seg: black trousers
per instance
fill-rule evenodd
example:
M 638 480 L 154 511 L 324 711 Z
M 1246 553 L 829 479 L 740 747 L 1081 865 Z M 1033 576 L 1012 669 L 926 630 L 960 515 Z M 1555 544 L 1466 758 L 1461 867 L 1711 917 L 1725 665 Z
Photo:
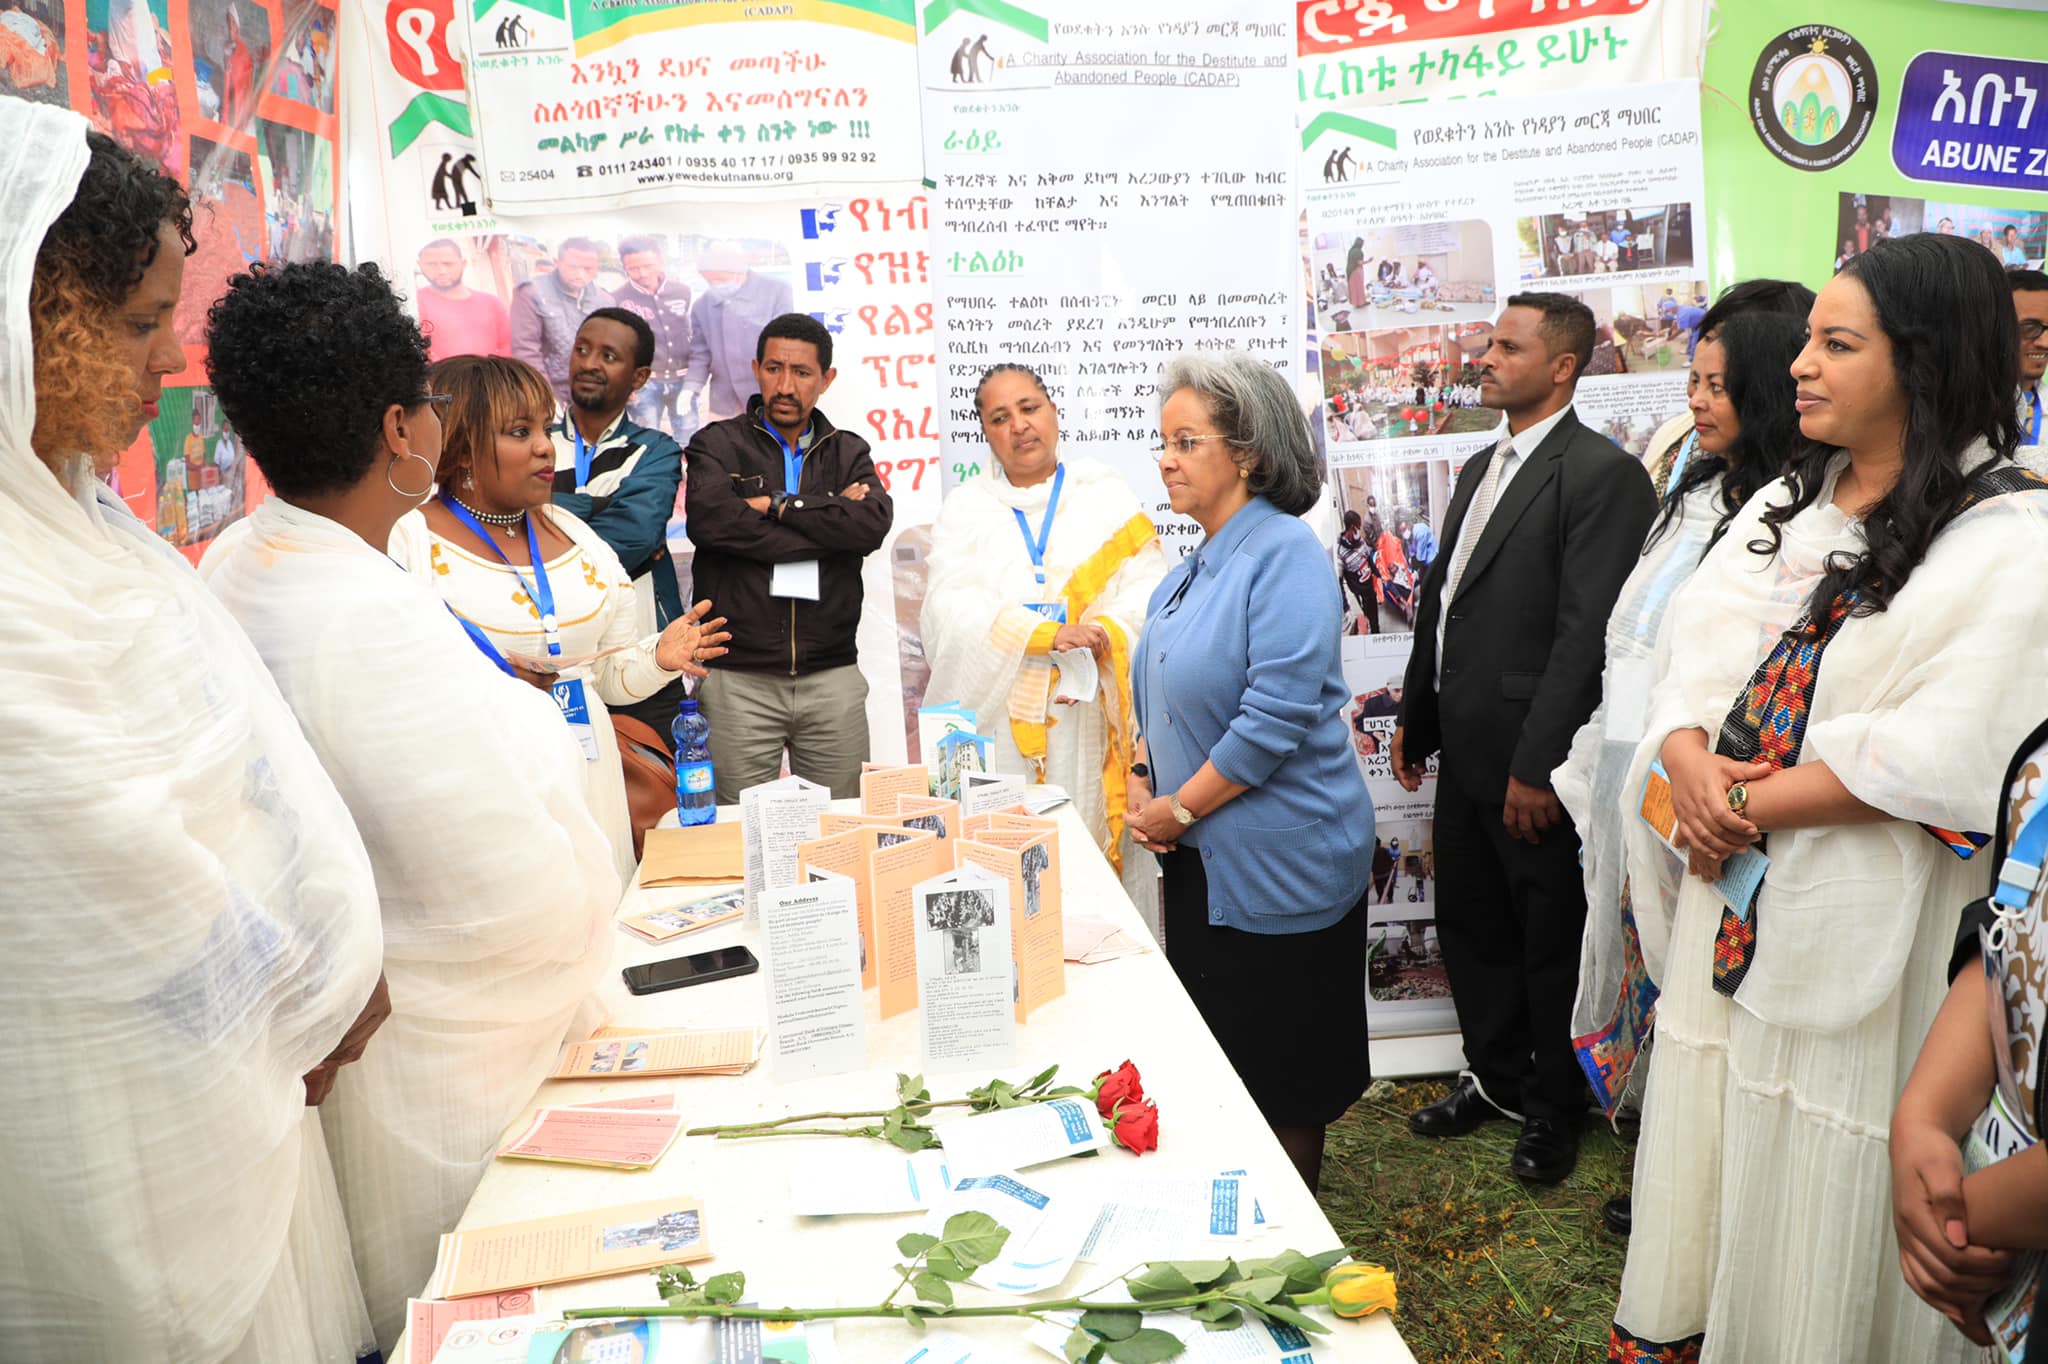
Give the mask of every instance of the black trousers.
M 1570 1029 L 1586 909 L 1575 828 L 1567 821 L 1550 829 L 1536 845 L 1514 839 L 1502 821 L 1502 805 L 1473 802 L 1446 774 L 1438 775 L 1434 831 L 1437 927 L 1470 1069 L 1494 1103 L 1525 1114 L 1576 1125 L 1587 1109 L 1588 1089 L 1572 1048 Z

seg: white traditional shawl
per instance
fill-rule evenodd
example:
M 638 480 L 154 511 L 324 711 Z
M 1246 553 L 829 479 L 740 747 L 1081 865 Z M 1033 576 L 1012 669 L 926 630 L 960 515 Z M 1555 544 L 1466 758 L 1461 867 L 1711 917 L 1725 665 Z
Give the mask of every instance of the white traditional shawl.
M 934 524 L 920 628 L 931 675 L 925 693 L 928 703 L 960 701 L 976 712 L 980 731 L 995 740 L 995 769 L 1053 782 L 1069 790 L 1084 821 L 1105 851 L 1128 852 L 1128 839 L 1119 836 L 1123 811 L 1106 807 L 1103 765 L 1113 726 L 1128 735 L 1128 650 L 1142 628 L 1147 601 L 1168 567 L 1150 519 L 1120 475 L 1095 460 L 1065 458 L 1067 472 L 1045 551 L 1046 584 L 1040 588 L 1015 513 L 1021 511 L 1036 536 L 1050 494 L 1051 480 L 1023 489 L 1009 484 L 998 462 L 948 495 Z M 1071 596 L 1086 604 L 1079 613 L 1069 604 L 1069 621 L 1099 623 L 1112 635 L 1123 670 L 1103 668 L 1101 690 L 1091 705 L 1052 706 L 1055 671 L 1048 655 L 1027 653 L 1029 639 L 1045 619 L 1024 604 Z M 1028 760 L 1019 738 L 1028 746 L 1043 742 L 1043 770 Z
M 572 657 L 625 648 L 564 675 L 587 681 L 586 698 L 599 758 L 583 763 L 584 790 L 593 814 L 611 841 L 620 878 L 631 878 L 638 864 L 617 736 L 608 707 L 629 705 L 659 691 L 682 674 L 661 669 L 654 658 L 657 635 L 643 634 L 634 581 L 627 577 L 615 553 L 584 521 L 551 505 L 542 511 L 572 542 L 572 549 L 548 565 L 564 653 Z M 514 571 L 435 534 L 419 511 L 400 518 L 390 538 L 390 555 L 426 583 L 463 618 L 480 628 L 501 652 L 538 658 L 547 651 L 538 608 L 523 588 L 533 581 L 530 569 Z
M 374 882 L 350 816 L 249 643 L 178 555 L 133 518 L 76 460 L 63 485 L 31 451 L 34 399 L 27 297 L 36 250 L 86 167 L 85 121 L 74 114 L 0 98 L 0 305 L 6 358 L 0 365 L 0 622 L 1 844 L 6 850 L 6 984 L 0 995 L 0 1167 L 0 1317 L 8 1360 L 353 1360 L 368 1335 L 316 1123 L 308 1122 L 301 1077 L 338 1044 L 375 985 L 379 955 Z
M 1589 1035 L 1607 1023 L 1614 1012 L 1626 969 L 1621 902 L 1626 873 L 1626 827 L 1619 812 L 1628 775 L 1635 756 L 1648 691 L 1632 691 L 1629 684 L 1655 683 L 1667 666 L 1672 643 L 1663 626 L 1674 595 L 1697 568 L 1722 511 L 1718 480 L 1688 493 L 1673 524 L 1652 540 L 1621 590 L 1608 622 L 1601 703 L 1575 735 L 1566 762 L 1553 773 L 1553 788 L 1577 827 L 1588 912 L 1582 943 L 1579 990 L 1571 1024 L 1574 1037 Z M 1652 864 L 1663 883 L 1661 894 L 1675 898 L 1683 868 L 1666 859 Z M 1660 956 L 1663 948 L 1662 921 L 1652 919 Z M 1638 713 L 1622 716 L 1614 711 L 1633 702 Z
M 1781 831 L 1770 836 L 1755 954 L 1735 1002 L 1768 1024 L 1837 1031 L 1863 1018 L 1895 989 L 1923 914 L 1952 914 L 1984 884 L 1982 867 L 1962 861 L 1918 824 L 1984 832 L 1994 828 L 1998 788 L 2009 756 L 2048 702 L 2048 492 L 2025 491 L 1990 500 L 1955 519 L 1883 613 L 1848 619 L 1824 653 L 1800 761 L 1825 762 L 1853 795 L 1896 818 L 1884 823 Z M 1648 970 L 1660 980 L 1676 900 L 1641 893 L 1657 883 L 1663 845 L 1634 814 L 1650 762 L 1678 728 L 1702 727 L 1714 742 L 1732 704 L 1778 637 L 1799 616 L 1831 553 L 1861 548 L 1861 527 L 1830 504 L 1841 457 L 1815 503 L 1782 528 L 1782 549 L 1768 560 L 1748 549 L 1763 533 L 1761 513 L 1791 496 L 1782 479 L 1753 497 L 1672 604 L 1667 627 L 1673 646 L 1616 812 L 1627 832 L 1629 869 Z M 1972 468 L 1989 456 L 1981 445 L 1965 459 Z
M 621 890 L 609 847 L 583 796 L 583 756 L 550 698 L 487 662 L 430 587 L 337 523 L 275 498 L 258 508 L 234 550 L 207 562 L 210 586 L 248 631 L 355 815 L 377 877 L 393 1013 L 362 1062 L 343 1071 L 323 1114 L 371 1314 L 387 1355 L 401 1327 L 406 1295 L 419 1289 L 434 1263 L 438 1235 L 454 1227 L 504 1126 L 528 1102 L 610 958 L 607 925 Z

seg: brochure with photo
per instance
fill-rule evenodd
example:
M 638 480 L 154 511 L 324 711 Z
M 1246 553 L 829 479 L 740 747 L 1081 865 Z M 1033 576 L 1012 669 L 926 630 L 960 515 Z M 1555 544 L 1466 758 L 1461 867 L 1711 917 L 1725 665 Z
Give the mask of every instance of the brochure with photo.
M 605 1276 L 672 1263 L 694 1262 L 711 1256 L 700 1201 L 680 1196 L 547 1218 L 455 1231 L 441 1236 L 437 1262 L 426 1289 L 434 1298 L 463 1298 L 523 1287 Z
M 927 1072 L 1003 1068 L 1014 1063 L 1016 976 L 1011 951 L 1009 885 L 971 866 L 918 884 L 912 894 L 923 1069 Z
M 661 943 L 692 932 L 741 919 L 745 911 L 742 891 L 729 891 L 675 907 L 645 912 L 619 921 L 619 928 L 640 939 L 652 943 Z
M 1015 1020 L 1025 1023 L 1034 1010 L 1065 992 L 1065 948 L 1057 832 L 989 829 L 971 839 L 957 840 L 953 847 L 959 867 L 974 867 L 1004 882 L 1009 891 L 1011 951 L 1016 967 Z
M 588 1041 L 563 1045 L 550 1079 L 598 1079 L 687 1074 L 740 1074 L 752 1066 L 759 1048 L 759 1032 L 752 1027 L 636 1033 L 620 1033 L 610 1029 Z

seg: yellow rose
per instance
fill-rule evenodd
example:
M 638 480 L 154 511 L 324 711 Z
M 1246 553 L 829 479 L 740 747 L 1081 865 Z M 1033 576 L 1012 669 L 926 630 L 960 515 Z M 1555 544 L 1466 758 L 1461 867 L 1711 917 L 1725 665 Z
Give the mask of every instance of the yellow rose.
M 1360 1318 L 1378 1310 L 1394 1311 L 1398 1307 L 1394 1275 L 1381 1265 L 1345 1263 L 1333 1267 L 1325 1274 L 1324 1285 L 1332 1312 L 1343 1318 Z

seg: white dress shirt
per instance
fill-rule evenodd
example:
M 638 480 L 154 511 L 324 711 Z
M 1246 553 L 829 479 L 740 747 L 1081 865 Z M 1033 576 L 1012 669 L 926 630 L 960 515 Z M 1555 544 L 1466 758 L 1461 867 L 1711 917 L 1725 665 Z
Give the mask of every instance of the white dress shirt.
M 1572 407 L 1568 405 L 1510 437 L 1510 444 L 1497 479 L 1493 504 L 1488 517 L 1498 508 L 1511 480 Z M 1435 642 L 1435 680 L 1440 692 L 1446 627 L 1451 603 L 1447 597 L 1440 597 Z M 1438 557 L 1445 560 L 1447 572 L 1443 590 L 1448 591 L 1448 563 L 1455 554 L 1455 543 L 1439 546 Z M 1459 539 L 1472 529 L 1470 524 L 1470 504 L 1458 532 Z M 1494 452 L 1490 451 L 1486 458 L 1493 458 Z M 1477 529 L 1483 534 L 1484 526 Z

